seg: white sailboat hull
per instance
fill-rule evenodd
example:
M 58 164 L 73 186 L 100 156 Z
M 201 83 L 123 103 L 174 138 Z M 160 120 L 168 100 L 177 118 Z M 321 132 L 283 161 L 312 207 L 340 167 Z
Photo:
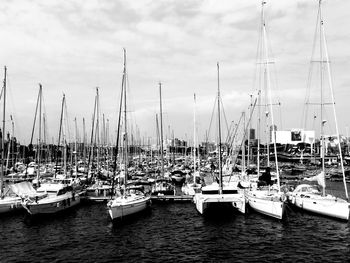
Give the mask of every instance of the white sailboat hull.
M 22 208 L 21 203 L 21 199 L 18 197 L 12 197 L 6 196 L 2 199 L 0 199 L 0 214 L 3 213 L 5 213 L 20 209 Z
M 283 217 L 284 212 L 285 208 L 285 203 L 282 199 L 280 194 L 271 194 L 266 190 L 256 190 L 254 191 L 250 191 L 247 193 L 247 197 L 249 205 L 251 208 L 260 213 L 277 219 L 282 219 Z
M 345 220 L 349 220 L 349 203 L 344 200 L 339 198 L 335 198 L 334 196 L 308 195 L 308 197 L 297 195 L 292 198 L 292 203 L 296 206 L 304 210 L 314 213 L 334 218 Z
M 148 196 L 138 196 L 130 195 L 132 196 L 121 197 L 117 197 L 113 200 L 110 201 L 107 206 L 108 206 L 108 211 L 110 216 L 112 220 L 116 219 L 120 219 L 127 216 L 138 213 L 146 209 L 150 204 L 150 197 Z
M 80 203 L 81 198 L 79 194 L 74 194 L 74 196 L 72 192 L 67 192 L 67 193 L 57 196 L 49 196 L 45 198 L 41 199 L 36 202 L 37 201 L 30 201 L 26 200 L 22 202 L 22 205 L 28 213 L 32 215 L 43 214 L 52 214 L 68 209 L 77 205 Z
M 233 208 L 237 209 L 240 213 L 245 213 L 245 199 L 244 195 L 239 193 L 237 194 L 205 194 L 199 193 L 194 195 L 194 202 L 196 206 L 197 211 L 201 214 L 204 214 L 207 210 L 211 204 L 229 203 L 231 204 Z

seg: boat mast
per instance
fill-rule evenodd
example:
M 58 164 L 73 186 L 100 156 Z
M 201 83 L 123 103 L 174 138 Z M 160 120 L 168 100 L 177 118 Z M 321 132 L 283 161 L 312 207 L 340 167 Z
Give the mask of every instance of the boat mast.
M 335 122 L 337 138 L 338 140 L 338 147 L 343 178 L 343 182 L 346 196 L 346 198 L 349 202 L 349 198 L 348 194 L 346 181 L 345 176 L 344 166 L 341 147 L 339 130 L 338 125 L 336 111 L 335 106 L 335 102 L 333 88 L 333 83 L 331 75 L 330 62 L 328 54 L 328 49 L 326 44 L 326 40 L 324 27 L 324 23 L 321 10 L 321 4 L 322 0 L 319 0 L 319 6 L 320 12 L 319 10 L 320 18 L 320 35 L 322 36 L 321 41 L 322 42 L 324 47 L 324 52 L 325 60 L 324 62 L 322 56 L 321 59 L 321 63 L 326 63 L 329 84 L 331 93 L 333 113 Z M 324 185 L 326 185 L 325 182 L 325 175 L 324 178 Z M 322 75 L 322 71 L 321 69 L 321 73 Z M 323 160 L 323 164 L 324 166 L 324 162 Z
M 241 172 L 242 179 L 244 175 L 246 170 L 246 146 L 245 148 L 246 133 L 244 129 L 245 129 L 246 123 L 246 116 L 244 111 L 242 112 L 243 128 L 243 140 L 242 155 Z
M 277 177 L 277 182 L 278 192 L 280 192 L 280 184 L 279 171 L 277 155 L 276 136 L 276 131 L 275 127 L 274 118 L 272 107 L 272 98 L 270 80 L 269 62 L 268 49 L 267 39 L 266 32 L 266 25 L 264 13 L 264 5 L 267 3 L 263 0 L 262 4 L 263 34 L 263 39 L 264 43 L 263 43 L 265 50 L 265 56 L 266 62 L 265 60 L 266 77 L 267 91 L 269 95 L 269 100 L 271 116 L 272 133 L 272 137 L 274 148 L 274 153 L 276 169 Z
M 123 70 L 121 87 L 120 100 L 119 109 L 118 122 L 117 127 L 116 146 L 114 158 L 113 172 L 112 187 L 111 197 L 112 197 L 114 189 L 115 180 L 117 167 L 117 161 L 119 150 L 119 144 L 121 124 L 122 112 L 122 106 L 124 90 L 124 85 L 126 76 L 125 57 L 125 49 L 123 49 L 124 55 Z M 121 170 L 121 165 L 120 167 L 120 172 Z
M 88 162 L 87 166 L 88 172 L 87 170 L 88 175 L 88 179 L 91 173 L 93 160 L 94 141 L 94 135 L 95 121 L 96 109 L 97 99 L 95 95 L 94 108 L 92 119 L 91 137 L 90 138 L 90 146 L 91 150 L 87 145 L 88 155 Z M 91 165 L 91 170 L 90 167 L 90 163 Z
M 37 172 L 37 181 L 39 184 L 40 170 L 40 165 L 41 157 L 40 159 L 41 149 L 41 127 L 42 103 L 42 86 L 39 82 L 39 124 L 38 145 L 37 163 L 38 167 Z
M 5 125 L 6 121 L 5 118 L 6 100 L 6 84 L 7 72 L 7 68 L 5 65 L 4 70 L 3 91 L 3 99 L 4 97 L 3 104 L 3 117 L 2 134 L 1 143 L 2 149 L 1 156 L 2 160 L 1 164 L 1 168 L 0 193 L 0 198 L 4 197 L 3 196 L 3 189 L 4 185 L 3 181 L 4 173 L 4 158 L 5 158 L 4 154 L 4 150 L 5 142 L 4 144 L 5 129 Z
M 194 184 L 195 182 L 196 163 L 196 96 L 194 93 L 194 140 L 193 151 L 193 155 L 194 169 L 193 174 Z
M 126 192 L 126 187 L 128 175 L 128 143 L 127 124 L 127 112 L 126 97 L 127 93 L 126 88 L 126 51 L 124 48 L 124 68 L 125 72 L 124 83 L 124 154 L 125 152 L 124 161 L 124 171 L 125 169 L 124 176 L 124 189 L 123 194 L 125 198 Z
M 323 70 L 323 60 L 322 39 L 322 33 L 321 29 L 323 22 L 321 16 L 321 0 L 319 0 L 318 21 L 319 19 L 320 27 L 320 40 L 319 38 L 320 44 L 319 50 L 320 54 L 320 64 L 319 62 L 320 68 L 320 115 L 321 125 L 320 129 L 321 147 L 321 153 L 322 171 L 325 176 L 325 149 L 324 130 L 324 126 L 327 120 L 323 120 L 323 109 L 324 105 L 323 90 L 323 77 L 324 79 Z M 323 188 L 322 195 L 325 196 L 325 178 L 323 178 Z
M 258 106 L 259 104 L 258 110 L 258 114 L 257 131 L 257 165 L 257 173 L 259 177 L 260 171 L 260 145 L 261 127 L 261 91 L 259 86 L 258 99 Z
M 218 99 L 218 146 L 219 164 L 219 194 L 222 194 L 223 190 L 222 175 L 222 165 L 221 146 L 221 129 L 220 110 L 220 88 L 219 69 L 219 64 L 217 61 L 217 83 L 218 93 L 217 97 Z
M 56 178 L 58 162 L 58 154 L 60 145 L 61 137 L 62 126 L 63 118 L 63 113 L 65 98 L 65 94 L 63 94 L 61 110 L 60 123 L 59 130 L 58 141 L 56 159 L 55 171 L 54 178 Z
M 159 87 L 160 105 L 160 136 L 161 136 L 160 140 L 161 158 L 161 169 L 162 175 L 164 178 L 164 167 L 163 144 L 163 129 L 162 112 L 162 100 L 161 85 L 162 85 L 159 81 Z
M 78 169 L 77 154 L 78 154 L 77 149 L 77 121 L 76 116 L 74 120 L 75 124 L 75 141 L 74 145 L 75 149 L 75 166 L 76 178 L 78 175 Z
M 83 148 L 82 146 L 83 150 L 82 148 L 83 151 L 83 155 L 84 165 L 86 161 L 86 149 L 87 145 L 86 140 L 86 133 L 85 122 L 85 118 L 83 118 Z
M 96 171 L 96 175 L 100 174 L 99 173 L 100 163 L 99 165 L 100 153 L 100 137 L 99 120 L 99 114 L 100 116 L 99 107 L 99 89 L 100 88 L 96 87 L 96 91 L 97 109 L 96 107 L 97 112 L 96 121 L 96 134 L 95 132 L 97 147 L 97 155 L 96 153 L 97 160 Z

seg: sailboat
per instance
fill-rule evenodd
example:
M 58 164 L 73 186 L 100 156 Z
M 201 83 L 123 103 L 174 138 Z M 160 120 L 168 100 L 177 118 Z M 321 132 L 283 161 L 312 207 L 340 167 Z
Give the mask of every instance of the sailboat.
M 244 193 L 239 190 L 236 183 L 223 182 L 222 169 L 222 160 L 221 137 L 220 108 L 220 96 L 219 73 L 219 63 L 217 63 L 218 83 L 218 92 L 217 96 L 218 102 L 218 145 L 219 167 L 219 182 L 213 182 L 212 184 L 208 185 L 202 187 L 200 192 L 195 194 L 193 199 L 196 206 L 197 211 L 201 214 L 206 214 L 211 206 L 218 206 L 225 205 L 228 207 L 237 209 L 240 213 L 245 213 L 245 198 Z
M 20 203 L 21 201 L 20 197 L 14 194 L 10 194 L 11 192 L 10 188 L 7 188 L 5 192 L 4 177 L 5 173 L 4 169 L 5 161 L 5 142 L 4 144 L 5 136 L 5 126 L 6 120 L 5 122 L 6 99 L 6 95 L 7 73 L 7 68 L 5 65 L 4 72 L 4 79 L 2 91 L 3 101 L 3 124 L 2 128 L 1 145 L 2 147 L 1 160 L 0 189 L 0 214 L 2 213 L 9 212 L 21 207 Z
M 92 166 L 93 154 L 93 140 L 94 136 L 97 141 L 97 158 L 96 156 L 97 164 L 97 168 L 94 175 L 90 174 L 91 176 L 90 180 L 94 182 L 94 183 L 86 188 L 86 194 L 85 199 L 90 201 L 97 202 L 109 201 L 113 188 L 111 184 L 104 180 L 99 180 L 99 166 L 100 168 L 99 161 L 99 122 L 99 90 L 100 89 L 96 88 L 96 94 L 94 104 L 94 108 L 92 125 L 91 138 L 91 144 L 92 148 L 89 152 L 89 157 L 88 161 L 89 173 L 92 169 L 89 167 Z M 94 134 L 94 129 L 96 129 L 96 133 Z M 96 121 L 96 126 L 95 124 Z
M 162 98 L 162 85 L 163 84 L 159 83 L 159 91 L 160 105 L 159 103 L 160 109 L 160 142 L 160 154 L 161 166 L 160 171 L 161 173 L 159 178 L 156 178 L 152 186 L 151 190 L 151 194 L 154 196 L 175 195 L 176 193 L 176 188 L 169 176 L 166 176 L 164 166 L 164 159 L 163 138 L 163 125 Z M 158 130 L 158 118 L 156 118 L 157 126 L 157 132 Z
M 124 134 L 122 135 L 124 144 L 124 154 L 123 158 L 124 164 L 123 163 L 124 170 L 123 172 L 124 176 L 122 193 L 120 195 L 116 195 L 114 199 L 110 200 L 107 204 L 109 214 L 112 220 L 118 219 L 135 214 L 144 210 L 150 205 L 150 196 L 146 196 L 139 188 L 126 187 L 127 183 L 128 175 L 128 142 L 127 115 L 126 117 L 127 110 L 126 99 L 127 95 L 126 90 L 127 75 L 126 68 L 126 51 L 124 48 L 123 52 L 124 56 L 123 70 L 121 99 L 120 103 L 123 103 L 122 97 L 124 100 Z M 121 115 L 121 105 L 120 110 L 119 115 Z M 121 124 L 118 122 L 118 126 Z
M 282 219 L 284 214 L 286 203 L 285 204 L 286 199 L 285 194 L 281 192 L 280 187 L 279 171 L 277 157 L 277 150 L 275 136 L 276 132 L 273 115 L 272 104 L 270 81 L 269 60 L 267 43 L 266 34 L 266 25 L 264 13 L 264 6 L 266 3 L 264 0 L 262 3 L 262 20 L 261 32 L 262 36 L 261 47 L 261 51 L 264 55 L 263 56 L 263 60 L 261 64 L 264 65 L 264 76 L 265 78 L 264 83 L 266 86 L 267 93 L 269 94 L 269 101 L 271 122 L 273 143 L 274 147 L 274 157 L 276 164 L 276 168 L 277 184 L 273 185 L 274 187 L 267 186 L 262 189 L 253 189 L 246 192 L 246 197 L 248 201 L 250 207 L 254 210 L 265 215 L 278 219 Z M 257 161 L 258 167 L 258 174 L 260 173 L 260 169 L 259 148 Z M 260 121 L 258 121 L 258 133 L 260 130 Z M 259 90 L 258 94 L 260 103 L 260 96 L 261 92 Z M 260 138 L 258 138 L 258 145 L 260 145 Z M 269 149 L 269 145 L 267 142 L 267 149 Z M 270 156 L 268 152 L 268 161 Z M 258 116 L 258 120 L 260 120 L 260 116 Z
M 77 205 L 80 203 L 80 194 L 75 192 L 72 185 L 69 182 L 69 180 L 50 180 L 52 181 L 42 182 L 35 192 L 30 192 L 32 193 L 24 198 L 21 203 L 24 208 L 30 215 L 45 214 L 53 214 L 67 209 Z M 38 167 L 40 167 L 40 160 L 41 138 L 41 120 L 42 116 L 41 112 L 42 104 L 42 86 L 43 85 L 39 84 L 39 94 L 38 98 L 39 106 L 39 124 L 38 157 Z M 61 138 L 61 132 L 64 108 L 65 108 L 65 95 L 63 95 L 62 104 L 60 125 L 59 138 L 59 143 Z M 39 183 L 40 176 L 39 169 L 37 171 L 37 182 Z
M 197 143 L 196 145 L 196 139 L 197 134 L 196 129 L 196 96 L 194 93 L 194 137 L 193 156 L 193 175 L 192 182 L 185 182 L 181 189 L 184 194 L 194 196 L 196 192 L 199 192 L 202 186 L 201 185 L 198 181 L 199 180 L 201 179 L 199 171 L 200 171 L 199 166 L 197 171 L 197 167 L 196 150 Z
M 350 203 L 347 200 L 349 200 L 344 170 L 343 160 L 340 142 L 340 138 L 336 116 L 335 105 L 333 91 L 333 86 L 330 69 L 330 62 L 326 42 L 324 26 L 324 21 L 322 15 L 322 1 L 319 0 L 319 3 L 317 19 L 317 23 L 320 35 L 320 42 L 319 46 L 320 50 L 320 61 L 316 61 L 320 63 L 320 74 L 321 108 L 320 112 L 321 118 L 321 130 L 320 134 L 321 140 L 321 155 L 322 171 L 317 175 L 311 178 L 308 178 L 309 181 L 316 180 L 323 190 L 322 192 L 315 186 L 308 184 L 304 184 L 298 185 L 294 191 L 290 195 L 291 203 L 304 210 L 318 214 L 338 219 L 345 220 L 349 220 L 349 207 Z M 324 115 L 323 108 L 325 104 L 324 99 L 323 75 L 325 70 L 327 71 L 328 83 L 332 100 L 330 104 L 332 105 L 337 138 L 338 140 L 338 147 L 343 178 L 345 193 L 347 201 L 330 194 L 326 194 L 325 187 L 326 189 L 325 172 L 325 140 L 324 127 L 327 121 L 322 119 Z M 312 57 L 314 56 L 314 49 L 313 51 Z M 314 60 L 312 58 L 311 64 Z

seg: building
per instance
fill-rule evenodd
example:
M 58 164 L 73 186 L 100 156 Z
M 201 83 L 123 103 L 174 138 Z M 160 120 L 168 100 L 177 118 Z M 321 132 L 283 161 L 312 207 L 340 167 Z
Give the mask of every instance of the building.
M 283 144 L 292 144 L 296 145 L 300 143 L 304 143 L 313 144 L 315 143 L 315 131 L 307 131 L 300 129 L 291 129 L 293 130 L 276 131 L 276 143 Z M 272 135 L 271 137 L 272 141 L 270 142 L 274 143 L 274 139 Z

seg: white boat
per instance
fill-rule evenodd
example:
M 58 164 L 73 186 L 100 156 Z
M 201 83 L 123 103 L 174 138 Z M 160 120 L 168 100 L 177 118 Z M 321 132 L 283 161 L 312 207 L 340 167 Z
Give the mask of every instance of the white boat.
M 209 211 L 210 207 L 223 205 L 227 205 L 236 209 L 241 213 L 245 213 L 245 205 L 246 205 L 244 193 L 242 190 L 238 189 L 237 184 L 232 183 L 228 184 L 224 183 L 220 194 L 220 188 L 218 183 L 215 182 L 211 184 L 202 187 L 201 192 L 194 195 L 194 201 L 197 210 L 200 214 L 204 214 Z
M 214 182 L 209 185 L 201 187 L 201 192 L 195 194 L 193 199 L 197 210 L 200 214 L 204 214 L 209 213 L 210 207 L 221 207 L 236 208 L 240 213 L 245 213 L 245 199 L 244 192 L 237 187 L 237 182 L 229 183 L 223 183 L 222 166 L 221 134 L 220 113 L 220 97 L 219 74 L 219 64 L 217 64 L 218 78 L 218 93 L 217 97 L 218 111 L 218 144 L 219 166 L 219 182 Z
M 324 103 L 325 98 L 321 95 L 320 110 L 321 131 L 320 129 L 321 147 L 321 158 L 322 170 L 318 175 L 305 179 L 309 181 L 317 181 L 320 186 L 322 186 L 322 192 L 317 190 L 314 186 L 307 184 L 298 185 L 295 190 L 290 195 L 291 203 L 304 210 L 326 216 L 344 220 L 348 220 L 350 211 L 349 208 L 349 202 L 345 200 L 326 193 L 325 166 L 326 147 L 325 144 L 325 136 L 324 132 L 327 121 L 323 119 L 324 113 L 324 108 L 325 104 L 331 104 L 333 109 L 334 124 L 336 131 L 336 135 L 338 142 L 338 150 L 340 154 L 340 163 L 342 172 L 345 194 L 348 201 L 349 199 L 347 189 L 341 146 L 339 132 L 336 115 L 335 104 L 333 92 L 333 86 L 330 67 L 330 63 L 327 50 L 324 26 L 324 22 L 322 15 L 321 1 L 319 1 L 319 6 L 317 18 L 317 25 L 316 35 L 319 31 L 319 36 L 315 36 L 314 41 L 320 40 L 319 49 L 321 50 L 319 59 L 315 59 L 315 48 L 313 50 L 312 55 L 311 62 L 316 61 L 321 62 L 320 66 L 321 70 L 320 74 L 321 84 L 320 91 L 324 96 L 325 92 L 325 86 L 324 76 L 327 76 L 329 89 L 331 94 L 331 103 Z M 314 48 L 317 43 L 313 43 Z M 308 87 L 311 85 L 308 82 Z
M 65 184 L 59 183 L 44 183 L 37 189 L 34 195 L 29 196 L 22 201 L 22 205 L 27 212 L 32 215 L 41 214 L 53 214 L 67 209 L 75 206 L 80 203 L 80 195 L 75 193 L 72 188 L 72 187 Z
M 120 124 L 122 109 L 122 103 L 124 97 L 124 118 L 123 122 L 124 126 L 123 143 L 124 141 L 123 154 L 123 164 L 124 170 L 123 191 L 121 195 L 117 195 L 111 200 L 107 204 L 108 211 L 112 220 L 118 219 L 138 213 L 146 209 L 151 204 L 150 200 L 150 196 L 147 196 L 142 192 L 138 189 L 134 188 L 126 188 L 127 181 L 128 177 L 128 146 L 127 119 L 126 94 L 127 90 L 126 83 L 127 76 L 126 69 L 126 52 L 124 48 L 124 67 L 123 72 L 122 91 L 121 96 L 118 126 L 118 133 L 117 138 L 119 135 Z M 116 147 L 118 150 L 118 142 Z
M 274 127 L 271 131 L 271 138 L 266 142 L 267 146 L 267 152 L 269 149 L 270 140 L 273 140 L 275 165 L 277 180 L 276 184 L 274 185 L 276 190 L 272 191 L 269 189 L 271 184 L 271 175 L 270 170 L 268 170 L 267 191 L 266 187 L 258 189 L 253 189 L 246 192 L 246 198 L 250 207 L 259 213 L 278 219 L 282 219 L 284 214 L 286 197 L 280 190 L 279 170 L 278 165 L 276 141 L 276 132 L 272 105 L 273 105 L 271 91 L 269 63 L 269 51 L 266 32 L 266 26 L 264 10 L 265 1 L 262 2 L 261 36 L 262 42 L 261 40 L 258 53 L 262 55 L 258 64 L 262 67 L 259 71 L 259 73 L 263 72 L 263 74 L 260 78 L 263 83 L 259 85 L 265 88 L 264 92 L 268 100 L 261 104 L 261 90 L 259 90 L 258 95 L 259 107 L 263 104 L 269 106 L 269 111 L 265 111 L 266 119 L 270 118 L 271 122 L 270 127 Z M 259 176 L 260 170 L 260 125 L 261 113 L 259 109 L 258 118 L 258 143 L 257 170 Z M 269 156 L 267 162 L 269 168 Z M 270 156 L 269 151 L 267 155 Z
M 201 183 L 199 183 L 201 179 L 200 174 L 200 160 L 198 163 L 198 172 L 197 169 L 197 160 L 196 155 L 197 142 L 196 144 L 197 137 L 196 116 L 196 97 L 194 93 L 194 134 L 193 155 L 193 175 L 192 182 L 188 181 L 185 182 L 181 189 L 182 193 L 186 195 L 194 196 L 197 193 L 199 193 L 202 186 Z M 186 175 L 186 180 L 190 179 Z
M 345 220 L 349 220 L 349 204 L 346 200 L 336 197 L 332 195 L 327 195 L 323 196 L 322 193 L 316 186 L 307 184 L 302 184 L 297 186 L 295 190 L 291 194 L 289 198 L 292 204 L 304 210 L 314 213 L 320 214 L 326 216 L 340 219 Z
M 144 210 L 149 207 L 151 203 L 150 196 L 145 196 L 142 192 L 135 189 L 129 189 L 126 194 L 116 197 L 113 200 L 109 201 L 107 205 L 109 214 L 112 220 L 118 219 L 138 213 Z
M 270 190 L 251 190 L 246 193 L 246 197 L 250 207 L 256 211 L 262 214 L 278 219 L 282 219 L 285 211 L 285 204 L 286 198 L 278 191 L 274 190 Z
M 11 196 L 8 191 L 5 191 L 4 179 L 5 169 L 4 165 L 5 155 L 5 145 L 4 141 L 5 139 L 3 135 L 1 138 L 1 148 L 3 149 L 1 152 L 1 157 L 2 161 L 0 179 L 0 214 L 2 213 L 9 212 L 17 208 L 18 206 L 18 202 L 20 202 L 20 198 L 16 196 Z M 5 131 L 5 115 L 6 103 L 5 105 L 6 97 L 7 72 L 7 68 L 5 65 L 4 72 L 4 84 L 1 93 L 3 97 L 4 95 L 3 104 L 3 122 L 2 131 Z

